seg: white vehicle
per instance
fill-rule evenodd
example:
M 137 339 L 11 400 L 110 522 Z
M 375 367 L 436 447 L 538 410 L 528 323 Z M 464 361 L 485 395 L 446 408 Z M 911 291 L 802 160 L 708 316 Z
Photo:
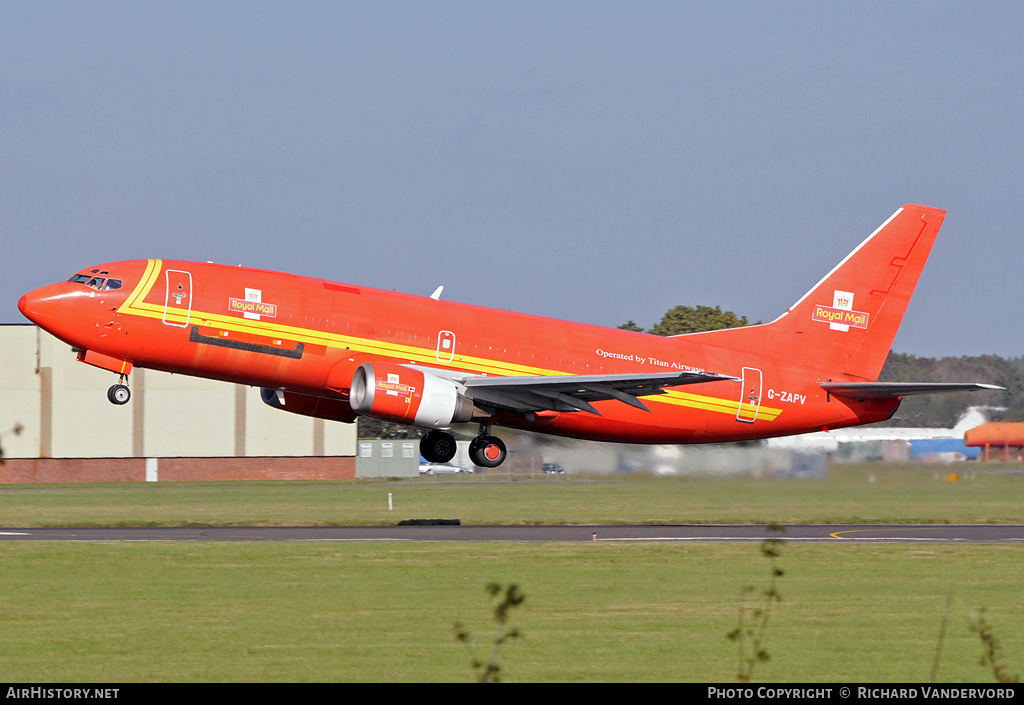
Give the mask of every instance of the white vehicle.
M 453 465 L 449 463 L 424 463 L 419 466 L 419 471 L 420 475 L 454 474 L 466 473 L 473 473 L 473 469 Z

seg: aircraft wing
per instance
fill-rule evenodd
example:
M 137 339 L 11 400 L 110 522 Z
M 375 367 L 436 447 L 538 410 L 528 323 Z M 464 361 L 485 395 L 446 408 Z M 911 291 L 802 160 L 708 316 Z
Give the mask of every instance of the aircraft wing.
M 994 385 L 977 383 L 924 383 L 878 382 L 855 383 L 847 382 L 826 382 L 819 385 L 829 394 L 861 400 L 868 399 L 878 399 L 927 394 L 964 391 L 1001 390 L 1006 388 Z
M 466 394 L 476 403 L 516 412 L 549 411 L 584 411 L 601 416 L 591 403 L 597 401 L 616 400 L 645 411 L 650 411 L 637 397 L 664 394 L 664 388 L 724 380 L 741 381 L 736 377 L 701 371 L 667 373 L 591 375 L 573 376 L 538 376 L 516 377 L 470 376 L 459 380 L 466 388 Z

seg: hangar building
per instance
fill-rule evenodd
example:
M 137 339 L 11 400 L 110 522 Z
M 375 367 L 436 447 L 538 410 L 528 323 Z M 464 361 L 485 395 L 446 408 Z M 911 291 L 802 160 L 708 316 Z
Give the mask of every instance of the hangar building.
M 77 361 L 69 346 L 32 325 L 0 325 L 0 434 L 6 463 L 0 467 L 0 482 L 71 482 L 250 479 L 346 479 L 355 478 L 356 425 L 298 416 L 268 407 L 260 400 L 260 389 L 136 368 L 130 376 L 132 398 L 124 407 L 109 403 L 105 390 L 118 380 L 114 374 Z M 18 424 L 23 430 L 17 435 L 10 431 Z

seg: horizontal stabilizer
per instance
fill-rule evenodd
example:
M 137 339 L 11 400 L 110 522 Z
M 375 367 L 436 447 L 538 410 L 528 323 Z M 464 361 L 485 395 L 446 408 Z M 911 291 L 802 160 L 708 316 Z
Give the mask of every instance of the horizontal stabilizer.
M 927 394 L 967 391 L 1002 390 L 1005 388 L 995 385 L 976 383 L 925 383 L 879 382 L 853 383 L 847 382 L 826 382 L 819 385 L 829 394 L 861 400 L 870 399 L 882 399 Z

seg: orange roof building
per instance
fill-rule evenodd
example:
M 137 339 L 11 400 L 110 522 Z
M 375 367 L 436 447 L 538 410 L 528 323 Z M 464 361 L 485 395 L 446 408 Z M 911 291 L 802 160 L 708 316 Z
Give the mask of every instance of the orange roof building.
M 1024 423 L 998 422 L 990 422 L 966 431 L 964 435 L 964 445 L 972 447 L 984 447 L 984 460 L 989 460 L 990 448 L 1003 448 L 1003 460 L 1009 460 L 1010 448 L 1024 449 Z

